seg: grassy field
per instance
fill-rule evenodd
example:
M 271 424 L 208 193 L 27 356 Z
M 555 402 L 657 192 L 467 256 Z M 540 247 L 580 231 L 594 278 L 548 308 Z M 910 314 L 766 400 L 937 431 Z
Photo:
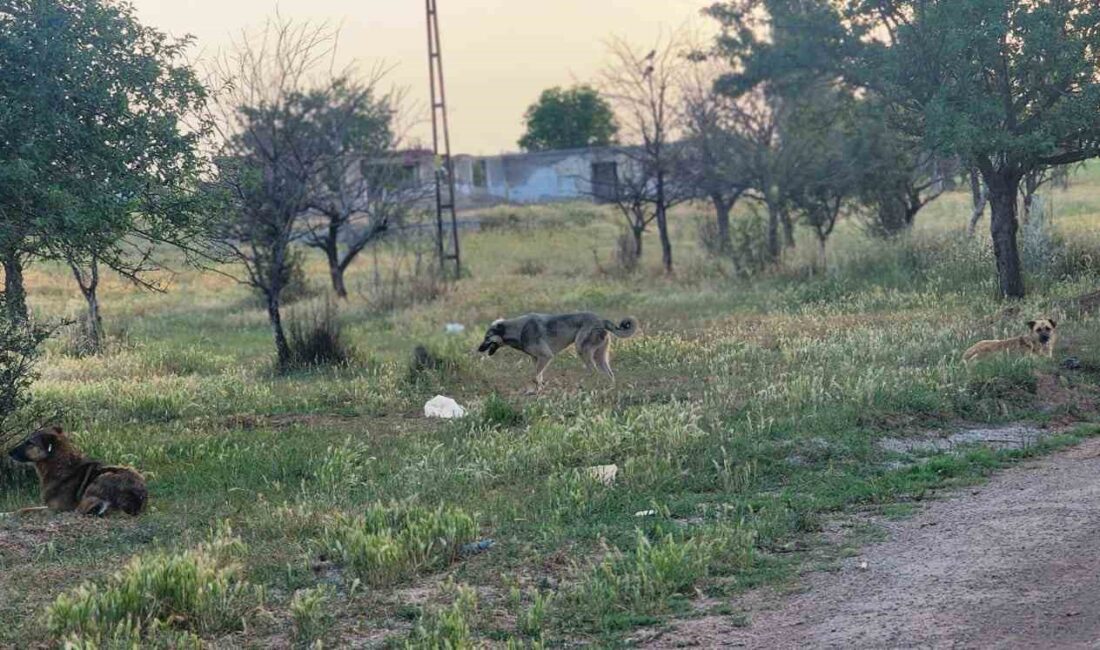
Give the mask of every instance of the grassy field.
M 743 620 L 729 597 L 760 584 L 782 584 L 803 568 L 823 564 L 861 537 L 824 539 L 825 524 L 866 508 L 897 514 L 939 488 L 972 482 L 1006 462 L 1087 436 L 1094 408 L 1100 376 L 1100 327 L 1069 299 L 1096 288 L 1100 266 L 1100 169 L 1091 167 L 1055 195 L 1053 231 L 1026 230 L 1030 298 L 1010 307 L 996 301 L 987 236 L 964 239 L 969 197 L 953 193 L 926 208 L 914 233 L 896 242 L 869 241 L 854 222 L 843 223 L 830 243 L 831 271 L 812 274 L 808 240 L 775 271 L 745 279 L 700 251 L 698 231 L 703 205 L 676 214 L 676 275 L 660 273 L 654 234 L 643 267 L 632 275 L 614 272 L 613 249 L 620 225 L 613 213 L 588 205 L 486 210 L 483 228 L 462 241 L 470 276 L 430 301 L 389 307 L 376 287 L 393 263 L 387 250 L 361 260 L 348 279 L 353 295 L 339 313 L 357 358 L 346 367 L 276 375 L 266 316 L 249 292 L 222 275 L 179 269 L 165 294 L 145 294 L 112 279 L 101 295 L 112 349 L 99 357 L 72 356 L 63 340 L 49 342 L 35 393 L 65 410 L 64 424 L 90 456 L 137 466 L 149 476 L 152 509 L 140 519 L 51 516 L 0 519 L 0 646 L 129 647 L 141 637 L 146 647 L 453 647 L 628 643 L 675 618 L 716 612 Z M 491 319 L 525 312 L 583 310 L 640 319 L 643 335 L 612 345 L 618 384 L 588 374 L 572 353 L 555 360 L 542 395 L 527 396 L 531 362 L 510 350 L 485 360 L 472 352 Z M 879 440 L 954 430 L 969 424 L 1020 421 L 1064 431 L 1033 449 L 1003 453 L 972 447 L 945 454 L 887 452 Z M 1056 359 L 1000 358 L 966 369 L 957 358 L 974 339 L 1022 333 L 1025 321 L 1042 313 L 1059 319 L 1062 344 Z M 49 318 L 78 314 L 83 304 L 66 271 L 43 264 L 27 272 L 33 309 Z M 466 419 L 449 423 L 422 418 L 422 403 L 441 392 L 471 409 Z M 0 488 L 0 512 L 32 504 L 38 498 L 30 475 Z M 408 364 L 415 344 L 423 344 L 445 363 L 438 369 L 414 373 Z M 584 468 L 616 464 L 615 482 L 605 485 Z M 291 319 L 317 307 L 314 297 L 290 306 Z M 1082 370 L 1066 371 L 1057 364 L 1066 354 L 1080 358 Z M 322 259 L 309 257 L 309 277 L 325 278 Z M 464 554 L 463 544 L 493 539 L 490 549 Z M 465 334 L 444 334 L 448 321 L 466 324 Z

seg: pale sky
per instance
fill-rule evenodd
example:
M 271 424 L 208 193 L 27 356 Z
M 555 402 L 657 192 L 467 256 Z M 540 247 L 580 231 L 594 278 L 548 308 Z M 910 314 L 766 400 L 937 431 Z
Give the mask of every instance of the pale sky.
M 661 35 L 675 29 L 709 30 L 711 21 L 698 14 L 712 0 L 438 0 L 452 144 L 455 153 L 490 154 L 516 150 L 524 111 L 545 87 L 591 81 L 606 59 L 605 39 L 617 34 L 645 49 Z M 380 61 L 396 66 L 389 78 L 394 84 L 407 87 L 420 116 L 427 119 L 428 82 L 424 0 L 279 0 L 277 9 L 284 18 L 341 23 L 340 61 L 356 61 L 365 69 Z M 189 33 L 197 38 L 197 54 L 207 56 L 227 46 L 243 29 L 259 27 L 276 10 L 274 0 L 132 0 L 142 21 L 177 36 Z M 422 123 L 415 133 L 427 144 L 430 131 Z

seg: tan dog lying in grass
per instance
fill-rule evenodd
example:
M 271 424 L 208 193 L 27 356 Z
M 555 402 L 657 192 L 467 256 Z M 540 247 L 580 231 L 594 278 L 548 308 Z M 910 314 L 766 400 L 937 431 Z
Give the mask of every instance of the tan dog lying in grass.
M 1029 333 L 1015 338 L 996 340 L 986 340 L 978 342 L 965 351 L 962 358 L 964 362 L 968 363 L 1001 351 L 1017 351 L 1049 357 L 1053 357 L 1053 350 L 1057 336 L 1055 331 L 1057 323 L 1053 320 L 1044 318 L 1027 322 Z
M 60 427 L 51 427 L 34 433 L 8 453 L 13 461 L 34 464 L 39 479 L 44 507 L 23 509 L 19 513 L 47 509 L 55 511 L 76 511 L 82 514 L 104 516 L 115 509 L 137 516 L 144 508 L 147 498 L 147 490 L 143 476 L 132 468 L 120 466 L 107 466 L 87 458 L 76 449 Z

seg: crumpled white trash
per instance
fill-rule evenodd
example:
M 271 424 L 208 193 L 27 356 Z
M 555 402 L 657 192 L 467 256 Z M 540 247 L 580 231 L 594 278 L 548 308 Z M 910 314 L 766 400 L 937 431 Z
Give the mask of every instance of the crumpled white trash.
M 458 323 L 445 323 L 445 332 L 449 334 L 456 334 L 464 332 L 465 328 L 464 324 Z
M 466 410 L 458 404 L 455 400 L 441 395 L 437 395 L 427 402 L 424 407 L 424 416 L 430 418 L 435 417 L 447 419 L 460 418 L 466 415 Z

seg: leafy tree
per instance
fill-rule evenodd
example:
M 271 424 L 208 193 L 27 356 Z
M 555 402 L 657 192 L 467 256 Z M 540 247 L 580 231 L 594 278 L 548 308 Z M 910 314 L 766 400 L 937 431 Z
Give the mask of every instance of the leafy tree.
M 859 199 L 867 209 L 866 226 L 871 234 L 881 237 L 892 237 L 910 229 L 921 209 L 942 194 L 945 184 L 939 174 L 937 160 L 933 153 L 923 148 L 920 142 L 892 128 L 881 107 L 875 101 L 861 101 L 856 106 L 856 136 L 853 141 L 852 160 L 859 165 Z
M 790 177 L 785 180 L 790 204 L 801 220 L 813 232 L 817 245 L 817 267 L 823 273 L 827 267 L 826 244 L 845 208 L 854 201 L 863 187 L 867 171 L 867 162 L 864 158 L 864 136 L 857 100 L 846 92 L 820 84 L 803 86 L 802 96 L 796 101 L 789 102 L 790 113 L 787 119 L 784 136 L 802 142 L 808 155 L 802 156 L 799 166 L 789 171 Z
M 1017 197 L 1022 178 L 1040 168 L 1080 161 L 1100 155 L 1100 78 L 1096 73 L 1100 46 L 1100 4 L 1086 0 L 839 0 L 806 4 L 797 0 L 736 0 L 713 5 L 709 10 L 724 26 L 717 47 L 735 61 L 735 84 L 745 89 L 765 80 L 787 80 L 810 73 L 835 78 L 872 94 L 890 108 L 893 126 L 940 155 L 959 155 L 964 165 L 978 169 L 989 190 L 992 234 L 999 290 L 1004 297 L 1019 298 L 1025 291 L 1017 243 Z
M 32 258 L 94 260 L 135 280 L 148 266 L 149 254 L 157 241 L 194 242 L 194 236 L 202 230 L 202 214 L 194 197 L 204 164 L 197 147 L 208 130 L 204 121 L 183 122 L 201 111 L 207 94 L 183 56 L 190 40 L 177 40 L 138 22 L 130 5 L 108 0 L 15 0 L 0 7 L 0 257 L 4 263 L 6 305 L 12 320 L 27 320 L 23 266 Z M 98 320 L 98 305 L 91 287 L 89 310 Z
M 767 214 L 765 233 L 767 257 L 773 263 L 780 259 L 783 247 L 791 248 L 795 246 L 792 198 L 796 191 L 800 171 L 814 154 L 812 141 L 797 137 L 792 133 L 796 102 L 787 100 L 762 83 L 745 93 L 728 93 L 733 96 L 727 104 L 729 125 L 728 129 L 733 138 L 732 149 L 741 152 L 739 168 L 744 175 L 747 188 L 745 196 L 763 206 Z M 719 83 L 720 94 L 729 92 Z
M 730 214 L 735 204 L 752 186 L 747 157 L 748 151 L 739 128 L 743 123 L 738 117 L 741 109 L 736 100 L 717 92 L 714 85 L 720 70 L 715 61 L 697 56 L 691 59 L 693 66 L 684 81 L 682 109 L 685 133 L 676 170 L 684 178 L 683 182 L 700 198 L 710 201 L 715 211 L 719 252 L 728 253 L 731 247 L 730 230 Z
M 524 116 L 525 132 L 518 143 L 523 150 L 531 151 L 606 146 L 614 143 L 618 129 L 614 114 L 610 106 L 594 88 L 584 85 L 566 89 L 555 87 L 543 91 L 537 101 L 528 108 Z

